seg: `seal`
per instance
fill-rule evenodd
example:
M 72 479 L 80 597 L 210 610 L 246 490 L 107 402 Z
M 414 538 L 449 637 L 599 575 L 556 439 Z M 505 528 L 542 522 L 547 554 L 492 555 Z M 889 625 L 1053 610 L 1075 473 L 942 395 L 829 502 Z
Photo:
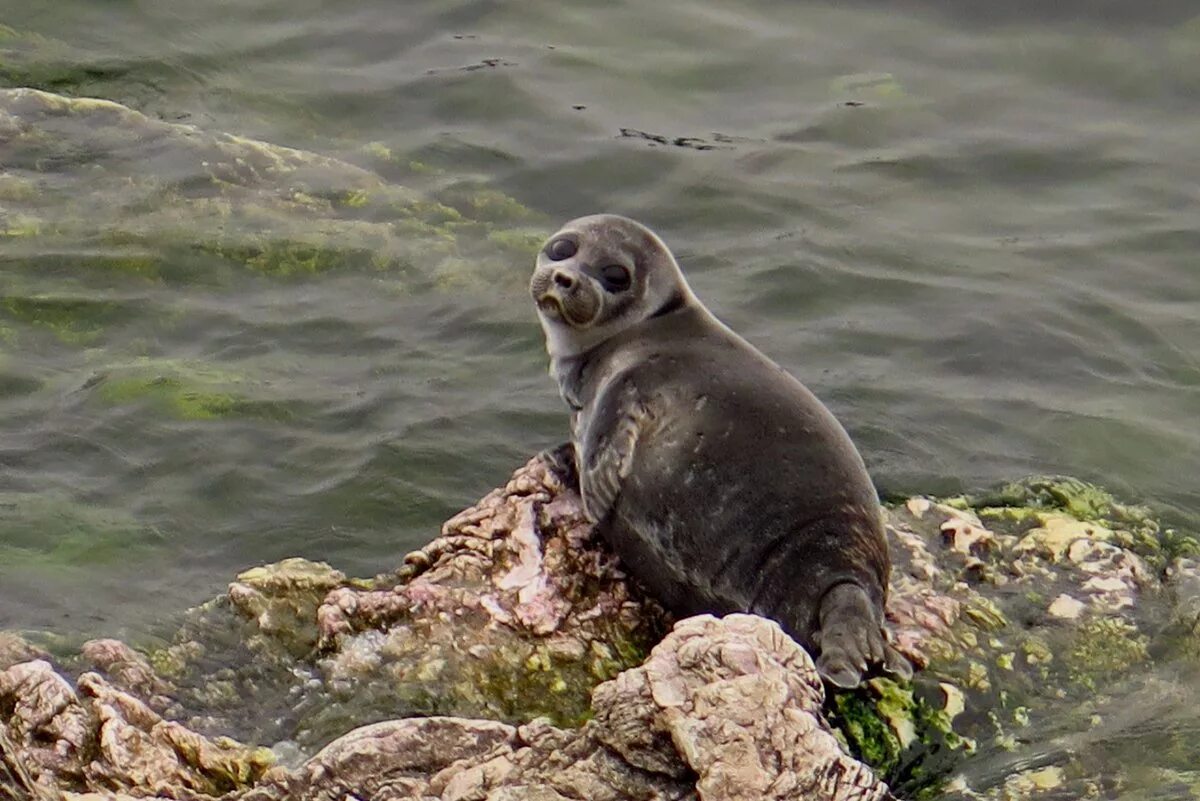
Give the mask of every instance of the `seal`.
M 637 581 L 676 614 L 749 612 L 773 619 L 814 656 L 821 675 L 835 686 L 852 687 L 876 667 L 908 677 L 912 667 L 888 642 L 882 624 L 890 566 L 877 495 L 858 451 L 831 412 L 803 385 L 712 315 L 692 292 L 671 252 L 654 232 L 628 218 L 604 214 L 573 219 L 549 239 L 539 253 L 530 288 L 544 330 L 552 374 L 571 413 L 573 456 L 585 511 Z

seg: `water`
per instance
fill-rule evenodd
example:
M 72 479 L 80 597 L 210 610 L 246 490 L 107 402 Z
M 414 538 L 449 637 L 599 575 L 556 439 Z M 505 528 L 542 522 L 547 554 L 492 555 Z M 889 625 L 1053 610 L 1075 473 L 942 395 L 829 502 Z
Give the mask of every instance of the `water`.
M 1200 15 L 1190 3 L 883 3 L 548 3 L 200 0 L 187 4 L 0 1 L 0 82 L 119 101 L 152 117 L 343 158 L 443 201 L 485 187 L 516 200 L 479 214 L 535 238 L 568 218 L 605 209 L 653 225 L 674 248 L 696 291 L 715 312 L 807 383 L 847 425 L 884 493 L 969 491 L 1030 473 L 1062 472 L 1097 481 L 1185 526 L 1200 524 L 1200 350 L 1197 204 L 1200 196 Z M 294 554 L 328 561 L 354 575 L 386 570 L 535 451 L 566 438 L 566 417 L 551 383 L 525 284 L 533 256 L 519 245 L 488 260 L 479 241 L 453 273 L 419 243 L 404 263 L 372 264 L 373 241 L 346 234 L 320 258 L 348 257 L 337 269 L 270 271 L 199 243 L 185 217 L 167 224 L 160 189 L 138 189 L 164 170 L 177 188 L 198 168 L 145 139 L 73 132 L 75 145 L 40 166 L 36 198 L 0 186 L 0 205 L 35 204 L 46 223 L 35 237 L 10 218 L 0 255 L 0 626 L 136 638 L 217 592 L 241 567 Z M 305 214 L 280 211 L 247 226 L 285 243 L 304 236 Z M 0 158 L 11 176 L 14 172 L 12 145 L 0 138 Z

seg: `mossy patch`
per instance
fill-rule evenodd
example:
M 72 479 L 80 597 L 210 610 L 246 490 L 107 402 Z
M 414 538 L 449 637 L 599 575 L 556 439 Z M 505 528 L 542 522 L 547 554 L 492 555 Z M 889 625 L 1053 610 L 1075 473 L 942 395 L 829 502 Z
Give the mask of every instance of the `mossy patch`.
M 64 343 L 75 345 L 88 345 L 99 339 L 108 326 L 124 318 L 127 310 L 124 304 L 117 302 L 101 301 L 71 297 L 45 296 L 11 296 L 0 299 L 0 312 L 11 319 L 51 332 Z
M 500 190 L 474 181 L 458 183 L 431 195 L 344 161 L 248 139 L 167 123 L 112 102 L 69 97 L 25 89 L 0 90 L 0 110 L 17 122 L 19 133 L 11 145 L 10 174 L 0 184 L 6 207 L 0 218 L 0 238 L 38 238 L 40 252 L 84 253 L 79 262 L 106 258 L 112 266 L 152 275 L 163 272 L 162 260 L 189 249 L 234 265 L 275 278 L 303 280 L 335 272 L 393 271 L 428 283 L 447 261 L 456 263 L 453 272 L 468 271 L 491 278 L 497 268 L 531 258 L 540 235 L 523 230 L 536 221 L 533 211 Z M 371 160 L 417 162 L 380 145 L 370 151 Z M 155 148 L 142 159 L 129 158 L 129 141 L 155 141 Z M 52 199 L 33 189 L 36 180 L 54 188 Z M 72 181 L 87 180 L 86 191 L 72 191 Z M 114 254 L 96 248 L 97 241 L 120 251 Z M 42 181 L 38 173 L 53 173 L 55 179 Z
M 5 533 L 0 549 L 0 560 L 8 570 L 19 567 L 54 570 L 136 561 L 163 546 L 165 538 L 158 530 L 117 511 L 91 506 L 59 493 L 48 492 L 0 494 L 0 527 Z
M 203 364 L 174 360 L 143 359 L 131 364 L 112 367 L 105 371 L 92 383 L 96 397 L 106 403 L 116 405 L 141 404 L 178 420 L 203 421 L 234 417 L 247 417 L 268 420 L 283 421 L 291 419 L 294 413 L 293 407 L 285 402 L 253 396 L 254 391 L 262 392 L 265 382 L 252 380 L 244 374 Z
M 1150 640 L 1132 624 L 1119 618 L 1098 618 L 1085 623 L 1076 630 L 1069 647 L 1062 656 L 1071 681 L 1080 688 L 1088 691 L 1095 690 L 1099 685 L 1117 680 L 1135 666 L 1149 659 L 1148 645 Z
M 956 733 L 953 727 L 953 718 L 960 712 L 961 694 L 946 692 L 942 687 L 922 679 L 920 683 L 903 683 L 878 676 L 855 690 L 834 692 L 830 700 L 831 722 L 843 736 L 852 754 L 869 765 L 894 788 L 908 792 L 935 787 L 960 763 L 962 754 L 974 745 Z
M 963 498 L 964 505 L 976 510 L 983 521 L 1014 533 L 1022 533 L 1030 528 L 1045 527 L 1056 511 L 1085 523 L 1094 523 L 1111 530 L 1110 541 L 1141 556 L 1151 568 L 1159 570 L 1178 557 L 1200 555 L 1200 540 L 1193 533 L 1162 526 L 1146 506 L 1119 502 L 1110 492 L 1098 486 L 1075 478 L 1062 476 L 1035 476 L 1005 485 L 997 490 Z

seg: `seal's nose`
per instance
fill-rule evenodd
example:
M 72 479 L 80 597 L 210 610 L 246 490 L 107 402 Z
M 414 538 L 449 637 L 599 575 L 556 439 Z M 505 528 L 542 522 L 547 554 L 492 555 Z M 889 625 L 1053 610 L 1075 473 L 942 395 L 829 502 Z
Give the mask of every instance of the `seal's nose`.
M 555 284 L 560 287 L 568 290 L 573 288 L 576 282 L 574 277 L 563 271 L 557 269 L 554 273 L 553 279 Z

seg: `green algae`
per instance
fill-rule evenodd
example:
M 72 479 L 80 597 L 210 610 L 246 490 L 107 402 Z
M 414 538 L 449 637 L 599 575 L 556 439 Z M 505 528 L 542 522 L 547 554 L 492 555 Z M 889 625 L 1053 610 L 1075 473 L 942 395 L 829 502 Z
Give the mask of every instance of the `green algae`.
M 495 246 L 499 252 L 517 259 L 524 260 L 523 267 L 533 263 L 538 251 L 546 237 L 546 232 L 522 230 L 495 230 L 488 233 L 487 242 Z
M 1075 631 L 1068 648 L 1063 655 L 1064 666 L 1071 682 L 1079 689 L 1093 691 L 1102 684 L 1111 682 L 1126 674 L 1133 667 L 1147 661 L 1149 639 L 1132 624 L 1119 618 L 1098 618 L 1085 623 Z
M 1112 542 L 1141 556 L 1151 568 L 1159 571 L 1178 557 L 1200 555 L 1200 540 L 1194 534 L 1163 526 L 1146 506 L 1121 503 L 1109 492 L 1101 487 L 1075 478 L 1063 476 L 1035 476 L 1007 484 L 995 491 L 965 498 L 965 504 L 976 511 L 985 522 L 1003 527 L 1014 534 L 1045 524 L 1046 513 L 1062 512 L 1082 522 L 1093 522 L 1112 530 Z
M 1128 517 L 1142 521 L 1148 514 L 1144 507 L 1129 507 L 1120 505 L 1110 493 L 1095 485 L 1068 476 L 1035 476 L 1004 485 L 993 493 L 981 494 L 970 499 L 970 505 L 977 508 L 995 507 L 1022 508 L 1026 510 L 1061 510 L 1081 520 L 1122 519 Z
M 13 319 L 51 332 L 62 342 L 75 345 L 88 345 L 99 339 L 108 325 L 122 318 L 126 308 L 123 303 L 66 297 L 40 296 L 11 296 L 0 299 L 0 312 Z
M 899 764 L 901 746 L 898 739 L 876 708 L 875 699 L 865 692 L 842 692 L 836 694 L 833 700 L 831 723 L 842 732 L 853 755 L 870 766 L 881 776 L 888 776 Z
M 448 273 L 494 280 L 495 271 L 531 257 L 541 234 L 513 228 L 538 222 L 532 210 L 496 188 L 475 182 L 461 182 L 431 194 L 389 182 L 378 173 L 339 160 L 230 135 L 166 123 L 109 101 L 74 98 L 28 90 L 0 90 L 0 109 L 17 122 L 7 177 L 0 184 L 7 208 L 0 220 L 2 238 L 39 238 L 41 251 L 79 252 L 81 267 L 96 259 L 107 259 L 110 267 L 160 276 L 164 261 L 190 249 L 238 267 L 276 278 L 294 280 L 347 271 L 390 272 L 424 281 Z M 128 156 L 128 141 L 155 140 L 156 152 L 141 161 Z M 42 172 L 55 172 L 53 197 L 35 190 Z M 56 178 L 87 180 L 87 192 L 76 192 Z M 114 254 L 94 248 L 96 242 L 131 252 Z M 453 289 L 459 281 L 434 281 Z M 82 158 L 88 169 L 75 169 Z M 398 161 L 406 156 L 385 152 Z
M 551 653 L 543 644 L 532 644 L 510 650 L 500 648 L 471 683 L 477 687 L 485 712 L 490 716 L 513 722 L 525 722 L 544 716 L 562 727 L 579 725 L 591 715 L 590 694 L 599 680 L 588 663 L 561 657 Z
M 232 417 L 250 418 L 274 421 L 286 421 L 294 416 L 294 408 L 285 402 L 255 397 L 252 393 L 262 391 L 266 382 L 252 380 L 247 375 L 201 363 L 164 359 L 141 359 L 132 363 L 110 367 L 91 383 L 98 400 L 113 405 L 141 405 L 167 416 L 186 421 L 209 421 Z
M 127 404 L 138 400 L 147 400 L 181 420 L 208 420 L 231 416 L 238 407 L 239 400 L 236 396 L 197 389 L 174 377 L 157 376 L 120 379 L 107 381 L 102 386 L 101 395 L 107 402 L 117 405 Z
M 446 189 L 439 193 L 437 200 L 443 204 L 454 209 L 466 218 L 487 223 L 516 224 L 528 221 L 532 214 L 531 210 L 515 199 L 495 189 L 478 184 L 466 183 Z
M 1046 715 L 1074 721 L 1084 730 L 1115 689 L 1142 681 L 1161 652 L 1177 655 L 1186 652 L 1191 635 L 1184 623 L 1162 632 L 1163 619 L 1152 606 L 1122 606 L 1119 599 L 1092 598 L 1079 621 L 1048 618 L 1048 608 L 1058 595 L 1089 597 L 1080 587 L 1092 576 L 1104 578 L 1113 545 L 1141 556 L 1141 562 L 1116 560 L 1112 568 L 1129 571 L 1129 593 L 1145 594 L 1143 563 L 1155 574 L 1192 550 L 1192 538 L 1164 526 L 1146 507 L 1121 502 L 1105 489 L 1074 478 L 1039 476 L 1008 484 L 992 492 L 933 500 L 932 513 L 899 505 L 891 513 L 925 540 L 944 575 L 935 580 L 935 590 L 959 601 L 957 622 L 925 647 L 930 663 L 917 677 L 914 687 L 933 681 L 951 689 L 957 700 L 924 726 L 951 732 L 938 758 L 961 758 L 976 747 L 1020 751 L 1032 728 L 1044 727 Z M 910 796 L 929 797 L 940 788 L 953 763 L 936 760 L 937 768 L 929 769 L 927 756 L 910 761 L 902 746 L 923 724 L 905 722 L 905 715 L 917 716 L 904 693 L 880 693 L 875 687 L 870 694 L 837 704 L 833 722 L 845 732 L 848 743 L 889 777 L 892 787 Z M 970 558 L 949 546 L 943 523 L 952 509 L 975 515 L 990 532 L 987 546 Z M 1105 545 L 1092 562 L 1086 547 L 1068 556 L 1071 544 L 1081 538 Z M 931 695 L 917 691 L 912 696 L 929 700 L 928 709 L 939 709 Z
M 163 545 L 164 538 L 157 529 L 140 523 L 129 515 L 79 502 L 61 493 L 46 491 L 34 493 L 0 493 L 0 527 L 6 532 L 0 547 L 0 561 L 6 569 L 31 568 L 54 572 L 95 565 L 112 565 L 143 558 L 156 551 Z
M 940 786 L 975 745 L 955 732 L 952 719 L 960 712 L 961 696 L 949 692 L 923 678 L 916 682 L 899 682 L 889 678 L 876 677 L 855 690 L 834 692 L 829 700 L 830 722 L 841 735 L 851 754 L 867 764 L 892 787 L 906 794 L 922 791 L 927 793 Z
M 30 202 L 36 199 L 38 193 L 36 181 L 5 172 L 0 174 L 0 201 Z
M 27 215 L 8 215 L 0 220 L 0 238 L 5 239 L 29 239 L 42 233 L 44 224 L 40 219 Z

